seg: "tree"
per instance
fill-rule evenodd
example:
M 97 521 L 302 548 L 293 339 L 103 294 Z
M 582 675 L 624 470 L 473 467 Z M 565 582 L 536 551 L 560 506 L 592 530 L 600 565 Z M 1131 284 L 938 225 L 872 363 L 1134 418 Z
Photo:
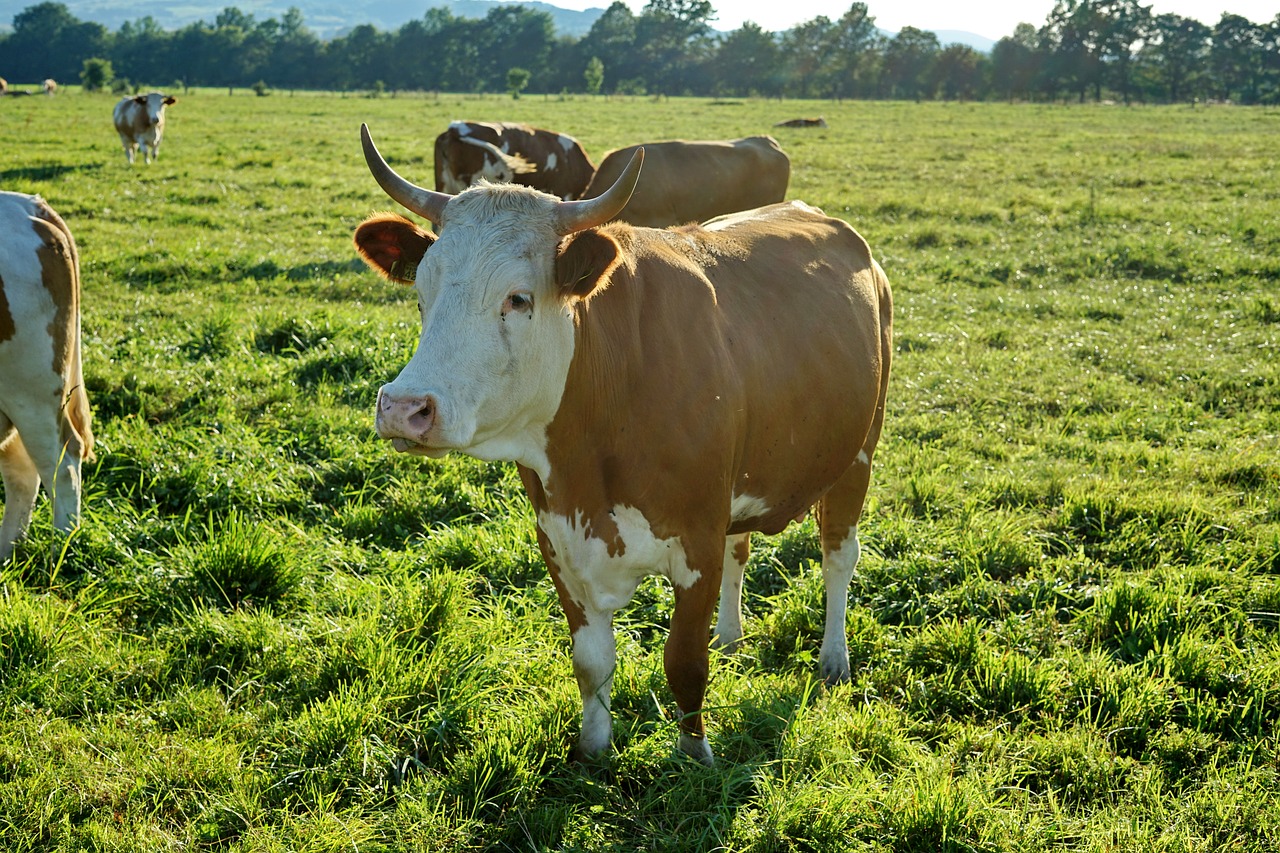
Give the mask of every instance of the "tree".
M 604 64 L 598 57 L 592 56 L 588 62 L 583 74 L 585 86 L 588 93 L 594 95 L 598 95 L 603 84 L 604 76 Z
M 529 82 L 530 74 L 528 70 L 523 68 L 513 67 L 507 71 L 506 79 L 507 91 L 511 94 L 513 99 L 518 99 L 520 96 L 520 92 L 526 88 Z
M 91 58 L 83 61 L 83 68 L 79 75 L 84 91 L 95 92 L 100 91 L 108 86 L 113 81 L 115 74 L 110 61 L 102 58 Z
M 1028 23 L 1019 23 L 1012 35 L 1000 39 L 993 47 L 990 59 L 992 89 L 1010 101 L 1029 96 L 1042 64 L 1043 53 L 1039 50 L 1035 27 Z
M 937 35 L 908 26 L 899 31 L 887 44 L 885 56 L 885 74 L 892 93 L 896 97 L 919 100 L 924 96 L 934 94 L 929 89 L 932 73 L 940 48 Z
M 615 92 L 622 81 L 635 79 L 642 73 L 640 60 L 636 44 L 636 17 L 622 0 L 615 0 L 595 22 L 579 44 L 584 56 L 609 57 L 610 78 L 613 82 L 611 87 Z
M 483 20 L 473 31 L 477 39 L 478 55 L 471 68 L 471 74 L 479 76 L 482 89 L 500 91 L 507 88 L 507 68 L 516 67 L 529 70 L 530 79 L 540 84 L 547 76 L 552 46 L 555 41 L 554 24 L 550 14 L 520 6 L 497 6 L 488 12 Z
M 699 65 L 710 55 L 710 21 L 714 19 L 714 10 L 709 0 L 650 0 L 636 22 L 636 44 L 646 64 L 644 73 L 650 83 L 663 93 L 670 94 L 698 88 Z
M 982 54 L 970 46 L 962 44 L 949 44 L 938 53 L 933 69 L 930 89 L 941 94 L 947 100 L 965 99 L 970 100 L 978 97 L 983 88 L 983 81 L 987 60 Z
M 782 54 L 788 59 L 787 68 L 791 93 L 799 97 L 813 97 L 818 94 L 820 74 L 825 65 L 827 47 L 832 41 L 833 23 L 825 16 L 820 16 L 797 25 L 782 36 Z
M 721 41 L 712 64 L 716 91 L 723 94 L 748 95 L 754 92 L 777 94 L 778 74 L 781 67 L 781 57 L 778 44 L 773 35 L 749 20 Z
M 828 94 L 837 98 L 850 97 L 861 91 L 865 93 L 870 91 L 867 56 L 876 46 L 879 38 L 874 17 L 869 15 L 867 3 L 855 2 L 829 30 L 824 51 L 827 57 L 826 67 L 822 76 Z
M 1154 78 L 1163 85 L 1167 99 L 1172 103 L 1189 98 L 1203 75 L 1208 63 L 1211 30 L 1201 22 L 1174 14 L 1164 14 L 1153 18 L 1151 40 L 1144 48 L 1143 57 L 1151 64 Z
M 1263 29 L 1239 15 L 1224 14 L 1212 31 L 1212 43 L 1210 51 L 1210 61 L 1216 90 L 1220 98 L 1227 99 L 1234 97 L 1244 103 L 1253 103 L 1257 101 L 1261 82 Z
M 27 8 L 13 16 L 13 31 L 5 41 L 3 57 L 4 73 L 15 79 L 40 80 L 46 78 L 75 79 L 82 68 L 83 58 L 109 56 L 109 32 L 100 24 L 83 22 L 75 18 L 63 3 L 43 2 Z
M 1141 6 L 1138 0 L 1096 0 L 1093 20 L 1097 28 L 1096 36 L 1097 50 L 1102 67 L 1110 70 L 1125 104 L 1130 103 L 1130 77 L 1135 44 L 1147 37 L 1151 22 L 1150 6 Z

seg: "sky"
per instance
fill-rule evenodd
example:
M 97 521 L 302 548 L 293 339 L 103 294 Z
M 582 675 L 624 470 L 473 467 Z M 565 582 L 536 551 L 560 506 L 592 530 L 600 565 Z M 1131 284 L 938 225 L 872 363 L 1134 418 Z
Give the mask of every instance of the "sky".
M 910 25 L 921 29 L 966 31 L 996 40 L 1013 32 L 1019 22 L 1028 22 L 1038 27 L 1043 24 L 1055 4 L 1054 0 L 986 0 L 976 3 L 957 0 L 865 0 L 877 26 L 892 33 Z M 836 19 L 850 7 L 849 0 L 711 0 L 718 15 L 712 26 L 722 31 L 737 29 L 747 19 L 770 31 L 779 31 L 821 15 Z M 1270 22 L 1280 11 L 1280 0 L 1150 0 L 1153 14 L 1173 13 L 1192 18 L 1211 26 L 1219 20 L 1224 12 L 1240 15 L 1257 23 Z M 608 7 L 610 0 L 547 0 L 563 8 L 579 9 Z M 647 0 L 625 0 L 637 13 L 645 6 Z

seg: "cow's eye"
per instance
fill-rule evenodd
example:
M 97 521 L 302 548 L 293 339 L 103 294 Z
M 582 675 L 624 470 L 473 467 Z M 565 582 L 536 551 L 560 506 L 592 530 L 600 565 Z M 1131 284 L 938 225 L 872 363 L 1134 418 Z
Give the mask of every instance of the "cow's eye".
M 509 295 L 506 299 L 503 306 L 502 311 L 503 317 L 512 312 L 531 313 L 533 305 L 533 299 L 532 295 L 526 292 L 516 292 Z

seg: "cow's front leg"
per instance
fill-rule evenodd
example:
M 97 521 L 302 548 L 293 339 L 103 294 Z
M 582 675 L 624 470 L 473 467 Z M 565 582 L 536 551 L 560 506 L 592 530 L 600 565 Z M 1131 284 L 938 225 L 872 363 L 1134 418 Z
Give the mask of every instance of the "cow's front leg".
M 582 722 L 577 757 L 583 759 L 597 756 L 608 749 L 611 739 L 611 692 L 616 662 L 616 647 L 611 613 L 606 611 L 586 611 L 583 622 L 575 628 L 571 625 L 573 666 L 582 701 Z
M 705 765 L 713 764 L 712 753 L 706 738 L 702 710 L 708 682 L 709 663 L 708 658 L 710 622 L 716 601 L 719 581 L 718 573 L 707 572 L 686 588 L 675 584 L 675 605 L 670 632 L 664 651 L 664 666 L 668 683 L 681 713 L 679 749 Z

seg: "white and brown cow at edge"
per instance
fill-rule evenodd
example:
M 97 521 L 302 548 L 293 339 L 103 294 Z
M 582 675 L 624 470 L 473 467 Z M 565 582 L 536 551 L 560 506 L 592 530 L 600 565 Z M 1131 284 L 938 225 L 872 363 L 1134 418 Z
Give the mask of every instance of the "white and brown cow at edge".
M 664 227 L 708 220 L 713 217 L 781 202 L 785 198 L 790 176 L 790 159 L 772 136 L 755 136 L 729 141 L 689 141 L 677 140 L 629 146 L 606 154 L 582 198 L 592 198 L 602 194 L 617 181 L 638 148 L 644 148 L 648 167 L 644 171 L 629 202 L 617 216 L 618 220 L 649 227 Z
M 532 187 L 563 199 L 580 198 L 596 170 L 582 145 L 575 139 L 567 135 L 522 124 L 455 121 L 436 138 L 434 156 L 436 192 L 459 193 L 483 178 L 493 182 L 511 182 Z
M 362 126 L 365 159 L 389 197 L 441 227 L 438 238 L 404 217 L 387 213 L 368 218 L 354 233 L 358 252 L 382 276 L 416 286 L 423 321 L 418 350 L 396 379 L 379 389 L 375 428 L 399 451 L 435 457 L 457 450 L 485 460 L 515 460 L 537 517 L 537 538 L 568 620 L 583 709 L 579 756 L 606 751 L 611 739 L 610 697 L 616 657 L 612 619 L 646 575 L 664 574 L 674 586 L 674 610 L 664 656 L 665 675 L 681 712 L 679 749 L 701 762 L 712 762 L 701 713 L 708 679 L 710 624 L 718 598 L 717 643 L 730 646 L 742 637 L 741 590 L 751 531 L 777 533 L 817 504 L 826 591 L 826 626 L 820 654 L 821 674 L 832 683 L 851 678 L 845 627 L 848 588 L 860 553 L 857 530 L 883 420 L 890 366 L 892 312 L 890 286 L 864 239 L 845 223 L 799 202 L 772 206 L 667 231 L 609 223 L 635 187 L 643 152 L 608 191 L 596 199 L 566 202 L 516 185 L 485 185 L 451 196 L 415 187 L 388 167 Z
M 124 98 L 114 107 L 113 118 L 115 127 L 121 139 L 127 160 L 132 165 L 135 161 L 135 152 L 141 147 L 145 163 L 157 158 L 164 130 L 166 107 L 176 103 L 177 99 L 156 91 L 147 94 Z
M 0 469 L 5 491 L 4 517 L 0 525 L 0 562 L 10 558 L 15 542 L 26 532 L 41 482 L 53 504 L 55 528 L 67 533 L 79 523 L 82 461 L 92 458 L 93 440 L 88 401 L 82 378 L 80 343 L 80 286 L 77 248 L 69 228 L 41 197 L 0 191 Z

